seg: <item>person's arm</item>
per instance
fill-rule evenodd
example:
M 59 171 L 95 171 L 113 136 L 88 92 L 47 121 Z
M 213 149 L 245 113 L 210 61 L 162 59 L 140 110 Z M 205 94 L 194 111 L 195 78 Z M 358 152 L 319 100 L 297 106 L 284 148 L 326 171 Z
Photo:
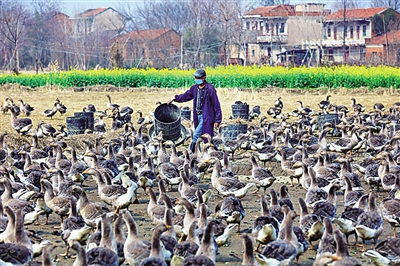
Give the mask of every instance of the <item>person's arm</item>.
M 193 85 L 191 88 L 184 93 L 179 95 L 175 95 L 174 98 L 170 99 L 167 103 L 169 104 L 174 101 L 179 102 L 186 102 L 192 100 L 194 98 L 193 87 Z

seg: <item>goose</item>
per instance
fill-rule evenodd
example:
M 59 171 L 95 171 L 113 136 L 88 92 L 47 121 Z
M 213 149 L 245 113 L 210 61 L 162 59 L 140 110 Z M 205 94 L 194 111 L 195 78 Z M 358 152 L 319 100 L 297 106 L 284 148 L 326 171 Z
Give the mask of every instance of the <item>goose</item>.
M 344 203 L 345 207 L 350 206 L 352 206 L 357 203 L 360 198 L 364 195 L 367 194 L 362 190 L 353 190 L 352 185 L 348 177 L 349 176 L 344 175 L 343 178 L 344 181 L 346 186 L 344 194 Z
M 251 188 L 255 185 L 254 183 L 250 183 L 246 184 L 242 182 L 235 178 L 227 177 L 221 177 L 221 164 L 219 160 L 214 160 L 214 166 L 213 171 L 211 177 L 211 181 L 212 185 L 219 193 L 223 195 L 227 195 L 233 193 L 237 198 L 241 198 L 245 196 L 249 190 Z
M 386 266 L 391 265 L 398 265 L 400 262 L 400 248 L 399 250 L 400 245 L 399 238 L 387 238 L 383 240 L 373 249 L 375 250 L 367 250 L 366 252 L 362 253 L 362 257 L 366 258 L 370 260 L 376 265 Z
M 62 115 L 66 113 L 68 109 L 68 107 L 61 103 L 61 102 L 57 97 L 56 102 L 56 108 L 58 112 Z
M 323 109 L 321 110 L 325 111 L 330 108 L 330 103 L 329 99 L 331 96 L 332 95 L 327 95 L 326 98 L 327 99 L 320 102 L 319 103 L 318 105 L 320 109 Z
M 242 203 L 240 199 L 235 197 L 233 194 L 228 194 L 224 199 L 219 202 L 215 208 L 215 213 L 217 218 L 224 219 L 228 224 L 233 223 L 237 223 L 238 225 L 238 233 L 240 230 L 240 223 L 242 219 L 246 216 Z
M 383 199 L 380 205 L 380 209 L 382 213 L 383 219 L 387 221 L 391 226 L 393 230 L 393 237 L 396 238 L 397 236 L 396 227 L 400 227 L 400 199 L 394 198 L 387 198 Z
M 270 192 L 271 201 L 270 204 L 270 208 L 271 216 L 275 218 L 280 223 L 282 223 L 284 216 L 284 212 L 283 214 L 282 208 L 278 203 L 278 199 L 277 192 L 273 189 L 271 189 Z
M 318 187 L 317 181 L 316 180 L 316 176 L 314 170 L 310 167 L 309 171 L 311 179 L 311 184 L 305 195 L 305 200 L 307 207 L 312 207 L 317 203 L 321 201 L 325 201 L 328 197 L 328 193 L 323 189 Z
M 258 264 L 256 260 L 255 260 L 253 248 L 253 241 L 249 235 L 244 233 L 239 236 L 243 239 L 242 240 L 244 248 L 243 258 L 242 261 L 242 265 L 256 265 Z
M 49 108 L 44 111 L 43 112 L 42 114 L 46 117 L 50 117 L 51 120 L 52 118 L 55 114 L 56 114 L 58 110 L 57 107 L 57 103 L 54 103 L 53 107 Z
M 137 265 L 143 260 L 149 257 L 151 249 L 151 243 L 148 241 L 139 239 L 138 236 L 137 226 L 129 211 L 123 209 L 122 214 L 123 218 L 127 226 L 128 230 L 128 234 L 126 240 L 124 244 L 124 253 L 126 262 L 130 265 Z
M 277 147 L 276 150 L 280 152 L 282 158 L 281 159 L 281 166 L 282 170 L 286 172 L 288 174 L 291 181 L 291 186 L 293 186 L 293 179 L 296 178 L 298 182 L 298 185 L 302 185 L 300 183 L 300 179 L 302 175 L 302 169 L 300 168 L 295 168 L 292 166 L 296 163 L 292 161 L 288 161 L 286 151 L 284 147 Z
M 77 214 L 77 201 L 74 197 L 70 197 L 70 208 L 71 206 L 70 212 L 68 218 L 63 221 L 61 228 L 61 237 L 63 241 L 64 241 L 66 245 L 66 249 L 65 253 L 59 255 L 64 257 L 68 257 L 70 247 L 68 243 L 73 240 L 78 241 L 83 244 L 86 239 L 92 228 L 86 225 L 84 220 L 81 216 Z
M 215 223 L 214 221 L 210 221 L 207 225 L 205 230 L 198 250 L 197 251 L 195 256 L 203 256 L 207 257 L 213 261 L 216 261 L 216 254 L 218 250 L 218 247 L 215 242 L 215 238 L 214 234 L 215 230 Z
M 61 227 L 64 219 L 68 214 L 71 207 L 70 204 L 70 200 L 68 197 L 59 195 L 57 196 L 54 195 L 53 188 L 50 182 L 46 180 L 41 180 L 41 183 L 45 191 L 45 195 L 44 197 L 46 205 L 55 213 L 60 216 L 60 225 Z
M 19 99 L 19 100 L 21 104 L 20 103 L 20 108 L 21 112 L 23 112 L 26 116 L 30 116 L 34 110 L 34 107 L 30 106 L 27 102 L 26 104 L 22 99 Z
M 108 98 L 107 105 L 107 109 L 113 112 L 114 111 L 118 110 L 120 107 L 119 105 L 111 102 L 111 96 L 108 94 L 106 94 L 107 100 Z
M 349 256 L 349 252 L 346 244 L 343 238 L 342 233 L 338 230 L 334 230 L 334 238 L 336 245 L 336 251 L 335 255 L 336 255 L 342 259 L 340 261 L 336 261 L 331 265 L 335 266 L 339 266 L 343 265 L 344 266 L 349 265 L 360 266 L 364 265 L 361 262 L 356 259 Z
M 257 193 L 260 188 L 263 187 L 264 189 L 264 194 L 266 190 L 266 189 L 272 185 L 276 179 L 270 170 L 266 168 L 263 168 L 259 167 L 254 155 L 251 154 L 250 156 L 252 164 L 252 182 L 253 180 L 257 187 L 258 186 L 257 190 L 252 193 Z
M 251 234 L 255 237 L 257 242 L 257 246 L 255 250 L 258 250 L 260 245 L 261 244 L 265 245 L 277 239 L 278 234 L 279 230 L 280 224 L 277 219 L 271 216 L 267 201 L 265 193 L 263 194 L 260 201 L 261 205 L 261 216 L 257 217 L 254 221 L 252 230 Z
M 186 198 L 181 197 L 177 199 L 176 203 L 182 205 L 185 209 L 185 215 L 183 221 L 183 233 L 186 235 L 188 235 L 190 228 L 193 222 L 198 221 L 198 218 L 195 217 L 195 212 L 193 206 Z
M 306 236 L 310 244 L 311 249 L 313 249 L 312 242 L 321 239 L 324 229 L 323 224 L 320 217 L 314 214 L 309 214 L 308 211 L 307 206 L 304 200 L 305 199 L 299 198 L 298 200 L 300 208 L 300 228 L 302 229 Z
M 363 251 L 366 251 L 365 244 L 365 240 L 374 239 L 374 244 L 376 247 L 377 240 L 383 231 L 383 220 L 380 214 L 376 205 L 376 194 L 377 193 L 373 192 L 369 194 L 368 203 L 369 210 L 364 212 L 358 216 L 357 221 L 355 228 L 357 235 L 362 239 L 363 243 Z
M 361 197 L 358 204 L 358 207 L 349 207 L 351 206 L 345 207 L 345 208 L 340 217 L 334 218 L 333 221 L 339 228 L 342 233 L 345 234 L 346 238 L 346 244 L 349 245 L 349 241 L 348 239 L 349 235 L 354 234 L 355 236 L 355 242 L 357 245 L 358 241 L 358 235 L 356 234 L 355 227 L 357 222 L 358 216 L 359 216 L 363 213 L 368 201 L 368 195 L 366 194 Z
M 355 101 L 357 100 L 353 97 L 352 99 L 351 97 L 352 104 L 352 108 L 355 113 L 360 113 L 364 112 L 366 108 L 360 104 Z
M 84 248 L 80 244 L 78 241 L 71 241 L 69 244 L 72 249 L 76 251 L 77 257 L 74 262 L 73 266 L 94 265 L 103 265 L 118 266 L 118 258 L 117 254 L 113 251 L 107 248 L 93 248 L 86 252 Z
M 320 255 L 325 254 L 323 253 L 329 252 L 333 254 L 336 250 L 336 245 L 333 233 L 333 226 L 331 221 L 329 218 L 325 217 L 323 220 L 324 226 L 324 231 L 320 241 L 318 245 L 317 254 Z
M 87 196 L 85 191 L 80 187 L 75 185 L 74 187 L 73 185 L 73 190 L 79 195 L 78 208 L 81 215 L 87 225 L 94 227 L 96 223 L 96 219 L 98 219 L 102 214 L 106 213 L 110 213 L 110 211 L 107 206 L 99 202 L 90 202 Z
M 274 106 L 278 108 L 283 109 L 283 103 L 281 99 L 283 98 L 279 97 L 278 98 L 274 103 Z
M 12 188 L 11 183 L 9 179 L 2 177 L 4 178 L 0 178 L 0 184 L 3 184 L 4 188 L 4 192 L 2 193 L 1 198 L 4 207 L 10 207 L 14 212 L 20 209 L 24 212 L 24 214 L 33 212 L 34 211 L 34 207 L 32 207 L 31 203 L 25 200 L 19 199 L 14 199 L 12 195 Z
M 290 260 L 298 256 L 298 241 L 296 236 L 293 231 L 293 220 L 296 216 L 294 211 L 289 210 L 285 213 L 285 217 L 282 226 L 285 231 L 285 237 L 282 239 L 278 239 L 267 244 L 264 249 L 262 253 L 263 256 L 268 259 L 273 259 L 279 262 Z
M 10 110 L 11 114 L 10 119 L 12 128 L 16 131 L 21 135 L 25 135 L 29 133 L 33 126 L 32 120 L 29 118 L 18 118 L 16 113 L 14 109 L 11 108 Z
M 341 187 L 337 184 L 333 184 L 330 188 L 328 192 L 328 197 L 326 201 L 321 201 L 314 204 L 313 209 L 313 214 L 316 215 L 322 219 L 327 218 L 331 220 L 335 218 L 336 216 L 337 200 L 336 191 L 338 191 Z
M 159 164 L 157 168 L 158 168 L 160 176 L 165 182 L 167 186 L 167 191 L 171 191 L 173 185 L 179 185 L 182 181 L 182 177 L 180 176 L 180 172 L 178 168 L 174 163 L 170 162 L 164 162 Z
M 4 131 L 0 133 L 0 164 L 2 164 L 6 161 L 8 154 L 8 149 L 6 144 L 4 140 L 5 140 L 5 137 L 8 133 Z
M 336 255 L 337 254 L 333 254 L 330 252 L 324 252 L 326 253 L 319 254 L 316 258 L 313 264 L 313 266 L 321 266 L 330 265 L 330 263 L 340 261 L 342 258 Z
M 76 149 L 72 147 L 68 147 L 65 149 L 71 151 L 71 167 L 67 175 L 71 180 L 75 182 L 79 182 L 82 186 L 87 177 L 87 175 L 82 173 L 88 168 L 88 167 L 86 163 L 83 161 L 78 160 Z
M 55 137 L 55 134 L 57 131 L 52 125 L 43 121 L 40 121 L 37 126 L 37 135 L 41 135 L 45 137 Z
M 83 112 L 90 112 L 95 113 L 97 111 L 95 106 L 93 104 L 89 104 L 83 108 Z

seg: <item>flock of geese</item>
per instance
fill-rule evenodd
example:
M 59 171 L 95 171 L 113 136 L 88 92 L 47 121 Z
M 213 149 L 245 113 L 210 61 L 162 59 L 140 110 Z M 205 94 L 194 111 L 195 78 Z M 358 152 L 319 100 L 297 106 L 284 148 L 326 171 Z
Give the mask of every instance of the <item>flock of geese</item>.
M 218 261 L 218 249 L 229 245 L 229 239 L 241 237 L 244 252 L 238 263 L 245 265 L 292 265 L 302 261 L 301 257 L 309 249 L 316 253 L 313 265 L 363 265 L 360 261 L 350 255 L 349 246 L 360 246 L 364 263 L 371 262 L 377 265 L 392 265 L 400 263 L 400 238 L 396 238 L 396 227 L 400 227 L 400 162 L 399 135 L 394 129 L 399 117 L 400 102 L 386 108 L 378 102 L 369 112 L 353 98 L 351 107 L 330 103 L 330 94 L 319 104 L 317 112 L 299 102 L 298 109 L 284 115 L 281 96 L 266 113 L 276 121 L 267 122 L 268 116 L 261 116 L 260 107 L 252 111 L 252 119 L 259 118 L 259 122 L 249 127 L 248 133 L 238 135 L 236 139 L 225 139 L 221 125 L 215 137 L 205 134 L 196 142 L 195 153 L 186 148 L 178 149 L 173 141 L 165 140 L 161 134 L 150 137 L 145 133 L 146 124 L 151 124 L 151 117 L 143 118 L 140 110 L 137 131 L 132 122 L 133 109 L 110 102 L 112 98 L 108 95 L 107 107 L 103 113 L 90 104 L 82 111 L 94 112 L 99 120 L 96 125 L 105 129 L 85 132 L 84 151 L 80 152 L 68 142 L 67 133 L 62 125 L 57 129 L 42 121 L 34 128 L 29 115 L 36 110 L 20 99 L 21 106 L 15 105 L 12 97 L 7 97 L 0 110 L 5 115 L 10 115 L 12 128 L 32 144 L 12 149 L 7 144 L 8 132 L 0 132 L 0 265 L 32 265 L 41 256 L 40 265 L 56 265 L 54 258 L 58 256 L 68 257 L 75 253 L 74 265 L 216 265 Z M 252 220 L 252 229 L 243 229 L 241 223 L 247 214 L 242 202 L 258 193 L 260 214 Z M 48 226 L 56 217 L 60 220 L 57 225 L 60 244 L 50 242 L 28 226 L 32 224 Z M 139 236 L 138 218 L 141 214 L 155 226 L 150 241 Z M 50 117 L 67 112 L 68 108 L 57 98 L 53 107 L 43 112 L 43 116 Z M 288 178 L 288 184 L 271 187 L 278 178 L 277 173 Z M 318 116 L 335 114 L 336 119 L 325 123 L 318 123 Z M 393 229 L 393 237 L 382 238 L 385 222 Z M 146 214 L 135 212 L 137 204 L 146 204 Z M 60 245 L 65 248 L 65 253 L 56 255 L 51 252 Z M 118 130 L 118 137 L 107 137 L 107 129 Z M 248 175 L 238 175 L 233 169 L 249 169 Z M 112 117 L 113 123 L 106 128 L 103 117 Z M 290 195 L 293 190 L 301 196 L 294 203 Z M 243 154 L 238 163 L 234 152 Z M 44 147 L 39 147 L 39 139 L 43 139 Z M 349 238 L 352 234 L 355 238 L 351 244 Z

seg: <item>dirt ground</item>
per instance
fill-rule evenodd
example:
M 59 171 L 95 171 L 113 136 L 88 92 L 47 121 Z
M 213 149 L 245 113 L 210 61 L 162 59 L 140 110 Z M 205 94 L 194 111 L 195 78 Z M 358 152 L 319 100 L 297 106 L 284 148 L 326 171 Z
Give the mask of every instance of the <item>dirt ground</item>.
M 60 123 L 65 124 L 65 117 L 72 116 L 74 112 L 79 111 L 90 103 L 95 105 L 98 110 L 105 110 L 107 102 L 106 94 L 110 94 L 112 101 L 122 106 L 130 105 L 135 111 L 132 121 L 136 127 L 137 110 L 142 110 L 144 115 L 149 115 L 149 111 L 154 111 L 157 101 L 165 102 L 175 94 L 183 93 L 184 89 L 175 90 L 167 89 L 128 89 L 105 86 L 89 88 L 62 89 L 50 87 L 36 89 L 22 88 L 17 85 L 0 86 L 0 104 L 4 103 L 5 97 L 12 97 L 16 103 L 21 99 L 35 107 L 32 117 L 34 127 L 42 120 L 55 126 Z M 298 107 L 298 99 L 303 102 L 304 106 L 309 105 L 312 109 L 319 110 L 317 104 L 330 93 L 332 103 L 350 107 L 352 103 L 350 99 L 354 97 L 370 111 L 375 103 L 380 102 L 389 107 L 400 98 L 397 91 L 387 90 L 376 90 L 372 92 L 366 89 L 362 89 L 350 91 L 344 89 L 330 90 L 313 90 L 307 91 L 293 90 L 269 89 L 254 91 L 239 89 L 218 89 L 218 93 L 222 106 L 225 123 L 230 123 L 231 105 L 237 100 L 248 103 L 252 107 L 260 104 L 262 114 L 267 116 L 268 121 L 275 120 L 265 113 L 278 97 L 281 97 L 284 104 L 283 113 L 290 112 Z M 59 217 L 51 213 L 49 224 L 45 226 L 29 225 L 25 228 L 35 230 L 43 239 L 47 239 L 58 245 L 53 252 L 53 257 L 58 259 L 58 265 L 72 265 L 74 259 L 61 257 L 57 254 L 64 252 L 64 244 L 56 233 L 59 229 L 55 228 L 59 223 Z M 217 257 L 217 265 L 229 264 L 234 265 L 241 265 L 244 248 L 238 233 L 234 233 L 227 245 L 220 247 Z M 134 204 L 129 207 L 139 227 L 139 235 L 147 239 L 151 239 L 151 233 L 154 227 L 146 212 L 148 198 L 140 188 L 139 193 L 140 204 Z M 254 221 L 260 214 L 260 192 L 257 194 L 248 193 L 242 200 L 247 216 L 242 220 L 241 232 L 250 233 Z M 0 114 L 0 132 L 8 130 L 9 134 L 5 139 L 9 148 L 14 149 L 24 143 L 31 143 L 30 138 L 18 136 L 10 126 L 10 119 L 9 114 Z M 239 151 L 236 159 L 232 162 L 235 172 L 239 175 L 247 175 L 251 170 L 251 164 L 248 155 L 248 151 Z M 56 97 L 69 108 L 64 116 L 56 115 L 51 120 L 41 113 L 52 106 Z M 277 190 L 284 184 L 288 184 L 288 181 L 278 162 L 269 162 L 268 167 L 278 179 L 271 187 Z M 98 200 L 96 183 L 89 178 L 85 183 L 85 188 L 89 195 L 89 200 Z M 289 192 L 296 209 L 298 211 L 298 197 L 304 197 L 306 191 L 302 188 L 290 188 Z M 79 155 L 83 153 L 85 147 L 81 141 L 85 136 L 71 136 L 66 142 L 77 147 Z M 300 257 L 300 265 L 312 265 L 317 251 L 308 251 Z M 364 266 L 371 264 L 361 257 L 360 247 L 350 246 L 349 251 L 350 255 L 362 261 Z M 384 231 L 380 239 L 384 239 L 393 235 L 389 224 L 384 222 Z M 211 188 L 209 173 L 199 186 L 205 189 Z M 212 210 L 222 197 L 214 193 L 210 202 Z M 340 214 L 343 209 L 343 196 L 339 194 L 338 213 Z M 105 134 L 106 139 L 118 135 L 120 131 Z M 386 196 L 386 192 L 379 192 L 378 204 Z M 355 155 L 356 161 L 363 159 L 367 154 Z M 171 193 L 171 197 L 179 197 L 176 189 Z M 188 141 L 179 147 L 180 151 L 188 146 Z M 40 139 L 40 145 L 46 144 L 49 139 Z M 368 249 L 373 247 L 372 241 L 367 241 Z M 187 104 L 177 104 L 181 106 L 191 106 L 191 102 Z M 256 125 L 259 120 L 249 123 Z M 317 241 L 313 244 L 317 248 Z M 105 120 L 109 124 L 111 120 Z M 298 218 L 294 224 L 298 224 Z M 37 257 L 36 262 L 41 260 Z M 350 237 L 352 243 L 354 238 Z

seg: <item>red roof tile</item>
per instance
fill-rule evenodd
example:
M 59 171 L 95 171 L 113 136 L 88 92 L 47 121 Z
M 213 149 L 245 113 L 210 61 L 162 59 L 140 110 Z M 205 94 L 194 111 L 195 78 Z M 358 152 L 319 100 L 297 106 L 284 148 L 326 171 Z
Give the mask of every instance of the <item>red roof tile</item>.
M 367 44 L 365 45 L 379 45 L 381 44 L 386 45 L 386 38 L 384 34 L 377 36 L 366 39 L 365 43 Z M 392 31 L 387 33 L 388 43 L 391 44 L 400 44 L 400 30 L 395 30 L 397 31 Z
M 272 17 L 281 16 L 279 17 L 286 16 L 294 16 L 295 14 L 294 6 L 290 5 L 277 5 L 273 6 L 265 6 L 256 8 L 252 10 L 245 14 L 245 16 L 259 15 L 263 17 Z
M 144 42 L 155 39 L 164 34 L 172 30 L 171 28 L 167 28 L 167 29 L 144 30 L 133 31 L 119 36 L 118 37 L 119 40 L 125 40 L 129 38 L 129 39 L 134 40 L 141 42 Z
M 77 17 L 91 17 L 96 15 L 100 13 L 109 8 L 110 7 L 107 7 L 105 8 L 89 9 L 79 14 Z
M 372 18 L 375 14 L 379 14 L 389 8 L 387 7 L 378 7 L 376 8 L 370 8 L 350 9 L 346 9 L 346 19 L 351 20 L 363 19 L 367 19 Z M 336 20 L 340 19 L 343 20 L 344 15 L 344 11 L 345 10 L 341 9 L 337 11 L 326 17 L 325 20 Z

